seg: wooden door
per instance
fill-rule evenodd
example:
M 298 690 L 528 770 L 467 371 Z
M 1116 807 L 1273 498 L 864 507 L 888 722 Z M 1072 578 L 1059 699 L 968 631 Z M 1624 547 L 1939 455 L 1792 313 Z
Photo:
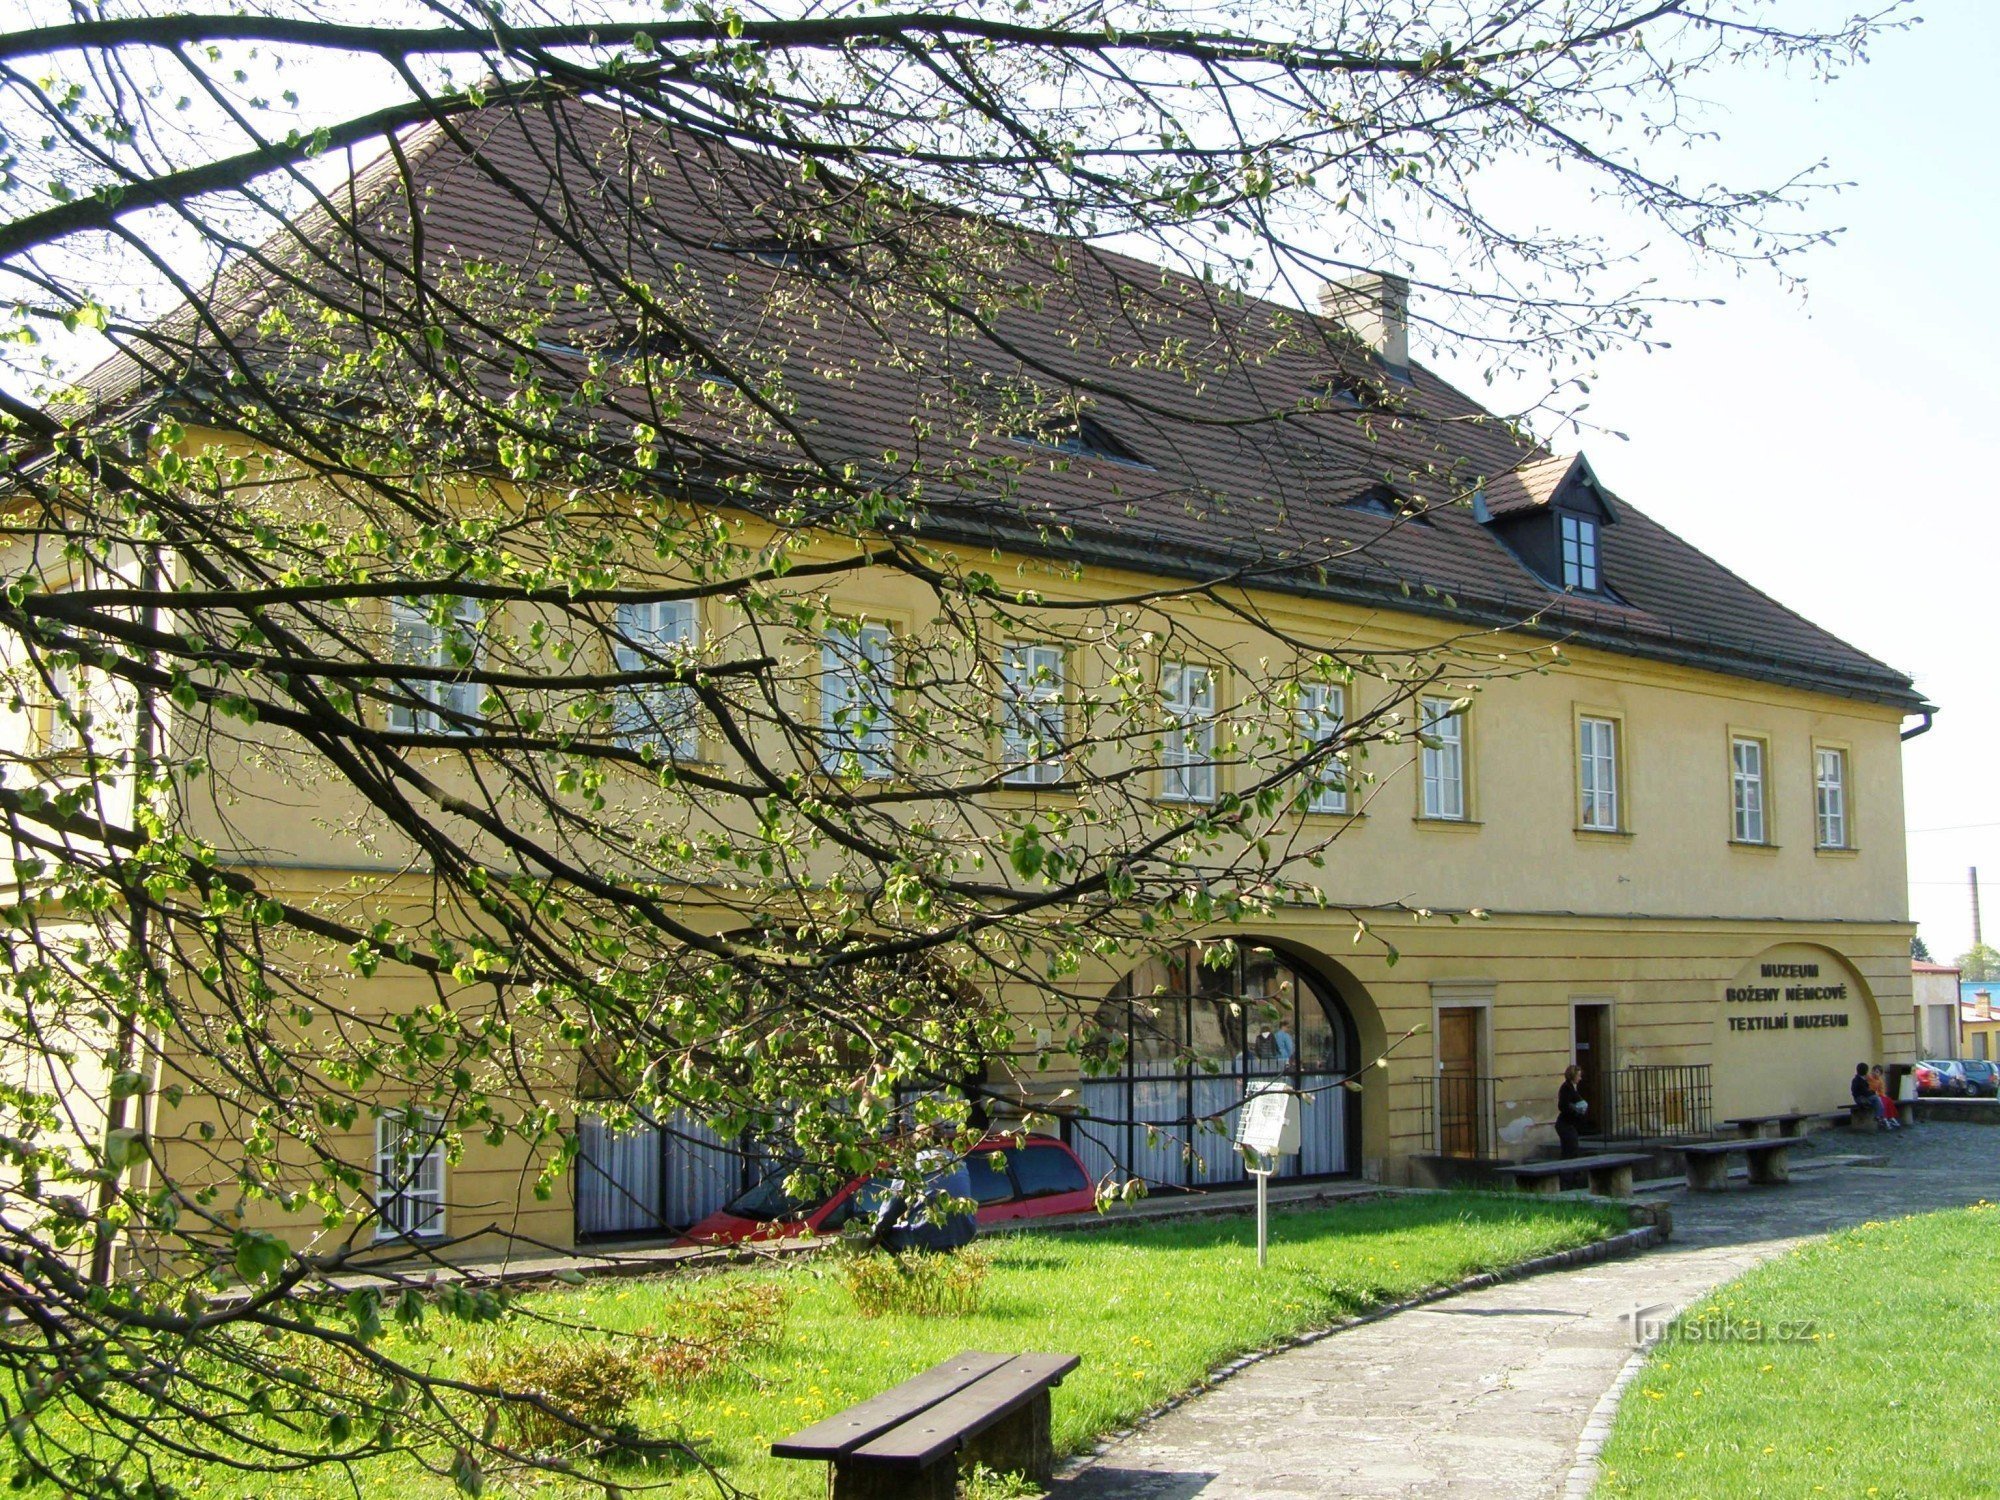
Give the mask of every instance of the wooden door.
M 1610 1050 L 1610 1006 L 1603 1004 L 1578 1004 L 1574 1011 L 1574 1061 L 1581 1071 L 1579 1087 L 1589 1106 L 1584 1125 L 1585 1133 L 1597 1134 L 1609 1126 L 1609 1101 L 1606 1097 L 1612 1065 Z
M 1478 1080 L 1480 1008 L 1476 1007 L 1447 1007 L 1439 1009 L 1437 1044 L 1438 1077 L 1436 1082 L 1440 1153 L 1451 1157 L 1476 1157 L 1480 1151 L 1480 1109 Z

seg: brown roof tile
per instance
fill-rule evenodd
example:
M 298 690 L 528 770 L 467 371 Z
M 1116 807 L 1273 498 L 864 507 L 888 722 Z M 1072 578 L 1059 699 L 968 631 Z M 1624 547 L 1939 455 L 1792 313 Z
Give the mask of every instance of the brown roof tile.
M 1192 578 L 1235 568 L 1267 586 L 1573 638 L 1596 646 L 1915 709 L 1923 704 L 1908 678 L 1783 607 L 1622 499 L 1600 540 L 1601 569 L 1616 598 L 1555 592 L 1470 511 L 1476 488 L 1495 517 L 1543 508 L 1581 462 L 1534 445 L 1424 366 L 1358 405 L 1317 395 L 1378 373 L 1332 324 L 1292 307 L 1245 298 L 1129 258 L 1072 248 L 1073 271 L 1059 294 L 1033 304 L 994 298 L 983 325 L 941 329 L 812 277 L 732 250 L 779 229 L 789 185 L 775 164 L 707 138 L 626 132 L 612 114 L 571 104 L 524 116 L 493 110 L 460 125 L 512 194 L 473 156 L 431 130 L 405 148 L 419 173 L 425 244 L 434 263 L 497 260 L 568 282 L 602 280 L 584 257 L 708 301 L 713 337 L 744 358 L 782 354 L 796 411 L 790 432 L 767 445 L 772 464 L 850 461 L 881 477 L 922 469 L 927 533 L 1065 553 Z M 1088 410 L 1144 463 L 1060 455 L 984 433 L 977 448 L 965 434 L 964 391 L 1014 382 L 1086 394 Z M 121 355 L 90 378 L 99 395 L 118 398 L 213 367 L 217 355 L 187 326 L 145 365 Z M 399 241 L 406 196 L 376 167 L 363 185 L 380 233 Z M 307 282 L 318 273 L 306 248 L 329 225 L 308 215 L 280 250 Z M 1384 515 L 1351 502 L 1382 484 L 1414 504 L 1418 517 Z M 268 277 L 247 277 L 229 292 L 237 327 L 248 328 Z M 1020 466 L 1017 484 L 997 485 L 990 459 L 1003 443 Z M 584 255 L 548 231 L 546 216 L 586 239 Z M 945 243 L 962 220 L 940 213 L 926 230 Z M 967 275 L 1004 287 L 1006 258 Z M 574 323 L 579 339 L 605 326 L 601 307 Z M 1178 369 L 1156 358 L 1167 333 L 1182 353 Z M 381 269 L 383 303 L 395 306 L 398 272 Z M 1021 237 L 1021 255 L 1056 243 Z M 645 199 L 624 198 L 626 181 L 641 181 Z M 961 491 L 939 476 L 964 472 Z

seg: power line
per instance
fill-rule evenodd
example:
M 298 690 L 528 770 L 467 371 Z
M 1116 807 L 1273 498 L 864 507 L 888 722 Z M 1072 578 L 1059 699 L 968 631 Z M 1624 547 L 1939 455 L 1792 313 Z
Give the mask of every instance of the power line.
M 1905 828 L 1906 835 L 1976 830 L 2000 827 L 2000 821 L 1992 821 L 1953 825 L 1943 825 L 1934 827 L 1917 829 Z

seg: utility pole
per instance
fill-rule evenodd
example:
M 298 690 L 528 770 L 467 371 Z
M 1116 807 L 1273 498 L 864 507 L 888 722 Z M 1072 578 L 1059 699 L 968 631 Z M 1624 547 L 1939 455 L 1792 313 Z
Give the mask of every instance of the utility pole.
M 1969 867 L 1969 877 L 1971 904 L 1973 945 L 1975 949 L 1983 945 L 1977 866 Z

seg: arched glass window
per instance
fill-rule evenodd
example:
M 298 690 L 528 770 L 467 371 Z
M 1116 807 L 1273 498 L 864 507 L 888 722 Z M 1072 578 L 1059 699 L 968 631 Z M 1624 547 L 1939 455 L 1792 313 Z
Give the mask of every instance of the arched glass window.
M 1093 1172 L 1136 1175 L 1165 1186 L 1196 1186 L 1238 1182 L 1246 1175 L 1231 1141 L 1235 1114 L 1249 1082 L 1283 1079 L 1302 1091 L 1301 1153 L 1283 1161 L 1282 1175 L 1333 1175 L 1351 1170 L 1350 1095 L 1338 1082 L 1353 1069 L 1356 1046 L 1351 1021 L 1331 986 L 1275 950 L 1251 943 L 1227 948 L 1189 944 L 1149 959 L 1116 985 L 1098 1009 L 1079 1095 L 1090 1119 L 1077 1122 L 1073 1143 Z

